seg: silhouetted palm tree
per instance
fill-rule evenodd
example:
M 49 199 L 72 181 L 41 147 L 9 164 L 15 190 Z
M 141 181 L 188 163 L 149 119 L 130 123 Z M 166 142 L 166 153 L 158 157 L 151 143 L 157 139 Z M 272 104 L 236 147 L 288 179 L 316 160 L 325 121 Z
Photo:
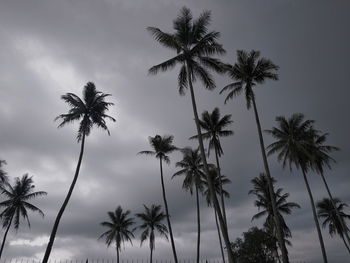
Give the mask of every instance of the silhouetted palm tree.
M 304 120 L 304 115 L 299 113 L 300 114 L 293 114 L 288 120 L 282 116 L 276 117 L 278 127 L 273 127 L 272 130 L 266 130 L 276 141 L 267 147 L 269 155 L 278 152 L 278 160 L 281 161 L 284 168 L 288 161 L 291 170 L 293 163 L 297 169 L 301 169 L 306 186 L 309 196 L 314 219 L 319 239 L 324 262 L 328 262 L 321 231 L 318 220 L 314 201 L 307 177 L 307 172 L 309 171 L 313 158 L 313 143 L 315 132 L 312 126 L 315 121 L 309 120 Z
M 225 104 L 230 99 L 241 94 L 244 90 L 248 110 L 253 106 L 260 144 L 263 160 L 265 172 L 266 173 L 270 190 L 273 210 L 275 221 L 277 228 L 277 237 L 282 253 L 282 259 L 284 263 L 289 262 L 288 253 L 283 238 L 282 228 L 277 215 L 277 207 L 273 196 L 274 192 L 268 163 L 266 155 L 263 137 L 253 88 L 258 84 L 263 84 L 267 79 L 278 80 L 278 76 L 276 72 L 278 70 L 278 66 L 274 64 L 271 60 L 264 58 L 259 58 L 261 52 L 253 50 L 249 53 L 242 50 L 237 50 L 237 62 L 233 65 L 227 65 L 226 68 L 229 75 L 234 81 L 234 82 L 224 87 L 220 93 L 230 90 L 225 100 Z
M 350 215 L 344 213 L 344 207 L 348 205 L 342 202 L 337 197 L 332 200 L 324 197 L 322 201 L 317 202 L 318 216 L 320 219 L 324 219 L 322 226 L 324 228 L 328 227 L 330 236 L 333 237 L 336 233 L 341 237 L 349 253 L 350 253 L 350 249 L 344 238 L 344 232 L 349 232 L 349 228 L 346 225 L 345 220 L 350 219 Z M 345 226 L 345 229 L 342 227 Z
M 20 223 L 20 218 L 26 219 L 29 227 L 30 227 L 30 222 L 28 216 L 28 210 L 33 212 L 37 212 L 44 217 L 44 213 L 40 209 L 29 202 L 31 199 L 48 194 L 43 191 L 34 192 L 34 186 L 32 177 L 29 177 L 28 174 L 24 174 L 21 179 L 17 177 L 15 180 L 13 187 L 7 182 L 0 186 L 1 193 L 8 199 L 1 202 L 0 207 L 5 209 L 0 213 L 0 218 L 2 221 L 2 225 L 6 230 L 3 239 L 0 252 L 0 258 L 1 258 L 5 243 L 8 232 L 13 222 L 14 222 L 14 229 L 18 230 Z
M 182 168 L 174 174 L 172 178 L 176 176 L 185 176 L 183 183 L 183 189 L 189 190 L 192 196 L 194 187 L 195 191 L 196 197 L 197 217 L 197 251 L 196 262 L 199 263 L 200 259 L 200 234 L 201 230 L 200 225 L 200 218 L 199 195 L 199 191 L 203 191 L 203 182 L 202 178 L 205 176 L 202 170 L 203 168 L 202 161 L 199 153 L 199 149 L 194 150 L 189 147 L 182 149 L 183 156 L 182 160 L 176 163 L 176 167 Z
M 115 119 L 107 115 L 106 112 L 113 103 L 107 102 L 104 100 L 111 94 L 105 94 L 96 90 L 94 83 L 89 82 L 84 86 L 83 95 L 83 100 L 73 93 L 67 93 L 61 97 L 71 108 L 67 114 L 62 114 L 57 117 L 56 120 L 63 120 L 58 127 L 62 127 L 67 124 L 71 123 L 75 121 L 80 121 L 77 137 L 77 141 L 81 143 L 81 147 L 78 161 L 74 177 L 66 197 L 59 211 L 55 221 L 45 253 L 43 260 L 43 263 L 47 263 L 51 252 L 60 220 L 69 201 L 78 178 L 80 168 L 83 156 L 85 143 L 85 137 L 89 135 L 94 125 L 105 130 L 109 133 L 105 119 L 109 119 L 115 122 Z
M 121 250 L 121 244 L 128 240 L 132 244 L 131 236 L 134 239 L 133 230 L 135 229 L 130 229 L 134 223 L 133 218 L 129 216 L 131 211 L 127 210 L 124 212 L 120 205 L 118 206 L 114 212 L 110 211 L 107 213 L 110 221 L 105 221 L 100 224 L 109 229 L 101 235 L 98 239 L 105 238 L 106 243 L 108 247 L 115 241 L 116 248 L 117 252 L 117 263 L 119 263 L 119 254 Z
M 157 232 L 161 235 L 168 239 L 167 235 L 168 231 L 166 226 L 162 222 L 166 217 L 166 216 L 161 210 L 161 206 L 159 205 L 152 205 L 150 208 L 145 205 L 144 204 L 145 212 L 136 214 L 137 217 L 141 219 L 142 223 L 138 228 L 144 231 L 141 234 L 141 245 L 145 240 L 149 239 L 150 253 L 150 263 L 152 263 L 153 255 L 153 250 L 155 250 L 155 232 Z
M 4 183 L 8 182 L 8 180 L 7 173 L 4 171 L 3 167 L 6 163 L 6 161 L 4 160 L 0 160 L 0 184 L 4 184 Z
M 159 160 L 160 164 L 160 169 L 161 181 L 162 191 L 164 203 L 170 238 L 174 259 L 175 262 L 177 262 L 177 257 L 175 245 L 172 230 L 170 219 L 168 206 L 166 196 L 163 174 L 163 169 L 162 165 L 164 160 L 168 165 L 170 162 L 170 158 L 166 155 L 171 153 L 177 149 L 173 144 L 174 136 L 163 136 L 157 135 L 154 137 L 149 137 L 149 142 L 154 151 L 142 151 L 138 154 L 143 154 L 155 156 Z
M 190 89 L 191 99 L 196 126 L 200 150 L 205 172 L 208 179 L 210 190 L 214 192 L 213 185 L 209 176 L 209 169 L 207 164 L 201 131 L 193 86 L 193 82 L 199 79 L 207 89 L 211 90 L 215 88 L 215 83 L 211 75 L 208 70 L 213 70 L 219 73 L 224 73 L 222 64 L 218 59 L 211 57 L 216 54 L 220 55 L 226 53 L 222 46 L 217 41 L 221 33 L 214 31 L 209 31 L 208 27 L 210 23 L 211 15 L 209 11 L 204 11 L 197 19 L 193 19 L 191 11 L 184 6 L 180 11 L 180 13 L 173 23 L 174 33 L 166 33 L 155 27 L 147 27 L 148 31 L 152 34 L 155 40 L 165 47 L 170 49 L 176 52 L 176 56 L 150 68 L 149 71 L 150 74 L 156 74 L 160 71 L 166 71 L 175 67 L 179 63 L 181 67 L 178 77 L 179 94 L 184 95 L 186 87 Z M 221 229 L 230 260 L 230 262 L 234 262 L 228 234 L 220 207 L 216 195 L 211 195 L 214 199 L 213 204 L 218 214 Z

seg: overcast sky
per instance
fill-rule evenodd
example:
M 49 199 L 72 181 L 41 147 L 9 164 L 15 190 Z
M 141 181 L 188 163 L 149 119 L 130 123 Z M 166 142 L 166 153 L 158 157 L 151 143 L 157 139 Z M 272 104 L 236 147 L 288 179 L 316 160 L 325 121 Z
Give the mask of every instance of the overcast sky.
M 108 124 L 112 136 L 96 128 L 88 138 L 79 179 L 69 204 L 61 221 L 52 253 L 51 259 L 115 258 L 116 252 L 113 247 L 107 249 L 103 241 L 97 239 L 104 229 L 98 224 L 107 219 L 107 211 L 112 211 L 119 205 L 133 213 L 143 211 L 143 204 L 162 204 L 158 162 L 151 157 L 135 155 L 140 151 L 149 149 L 148 136 L 172 134 L 178 147 L 195 146 L 195 142 L 187 139 L 196 133 L 189 94 L 179 96 L 177 86 L 178 68 L 157 76 L 148 76 L 147 69 L 175 55 L 156 43 L 144 28 L 154 26 L 172 32 L 172 21 L 184 4 L 191 9 L 195 17 L 205 10 L 212 10 L 212 23 L 210 28 L 221 32 L 221 41 L 228 54 L 220 59 L 226 62 L 235 63 L 237 49 L 255 49 L 278 65 L 280 80 L 257 87 L 255 91 L 263 129 L 271 128 L 277 115 L 289 117 L 292 113 L 301 112 L 309 119 L 315 119 L 317 129 L 330 133 L 329 144 L 340 147 L 341 151 L 333 155 L 338 163 L 325 175 L 335 196 L 350 204 L 350 146 L 348 139 L 350 132 L 348 99 L 350 94 L 347 86 L 350 81 L 349 56 L 350 37 L 348 33 L 350 4 L 346 1 L 281 1 L 179 0 L 117 0 L 33 1 L 0 0 L 0 158 L 7 161 L 5 168 L 11 180 L 28 172 L 33 177 L 37 190 L 48 191 L 48 196 L 32 201 L 45 212 L 45 219 L 36 214 L 30 214 L 31 230 L 23 223 L 17 233 L 11 229 L 3 256 L 9 258 L 29 258 L 40 259 L 43 255 L 54 220 L 72 180 L 79 152 L 79 145 L 76 141 L 77 123 L 58 130 L 53 118 L 69 109 L 59 97 L 70 91 L 80 96 L 83 86 L 89 81 L 94 82 L 98 90 L 112 94 L 108 99 L 116 104 L 108 112 L 118 121 Z M 259 174 L 263 168 L 253 111 L 247 111 L 243 96 L 224 105 L 224 97 L 218 93 L 231 80 L 224 76 L 215 76 L 217 90 L 207 91 L 199 84 L 195 85 L 199 112 L 218 106 L 223 114 L 232 114 L 234 136 L 222 140 L 225 155 L 222 159 L 223 173 L 233 181 L 227 188 L 232 197 L 227 201 L 230 239 L 234 240 L 251 227 L 263 225 L 261 220 L 251 222 L 251 217 L 258 211 L 254 204 L 254 196 L 247 196 L 251 186 L 250 180 Z M 299 171 L 284 171 L 274 155 L 269 160 L 272 174 L 278 181 L 277 185 L 290 193 L 289 201 L 297 202 L 302 206 L 285 218 L 292 231 L 293 237 L 289 250 L 291 261 L 321 262 L 321 253 L 306 189 Z M 196 228 L 195 199 L 181 189 L 181 178 L 170 180 L 176 169 L 174 165 L 182 156 L 177 152 L 171 156 L 172 164 L 164 167 L 166 187 L 176 246 L 180 259 L 195 258 Z M 202 199 L 202 258 L 221 258 L 213 212 Z M 330 262 L 347 262 L 349 256 L 339 237 L 330 238 L 327 230 L 322 230 Z M 147 244 L 140 248 L 138 232 L 132 248 L 128 243 L 121 253 L 121 258 L 148 258 L 149 248 Z M 157 238 L 154 258 L 162 259 L 171 258 L 170 242 Z M 326 196 L 325 189 L 318 175 L 310 173 L 309 178 L 316 201 Z M 265 136 L 267 145 L 272 139 Z

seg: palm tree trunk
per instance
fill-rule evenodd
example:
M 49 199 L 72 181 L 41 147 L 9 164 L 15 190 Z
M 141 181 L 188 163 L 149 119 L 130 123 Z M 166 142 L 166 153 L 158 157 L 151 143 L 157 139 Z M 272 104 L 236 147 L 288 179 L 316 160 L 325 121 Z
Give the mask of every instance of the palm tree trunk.
M 6 240 L 7 235 L 9 230 L 12 223 L 12 220 L 14 216 L 14 213 L 11 217 L 10 221 L 4 235 L 1 247 L 0 254 L 0 260 L 3 252 L 3 251 Z
M 78 178 L 79 173 L 82 160 L 84 151 L 85 141 L 85 131 L 82 138 L 80 153 L 75 173 L 73 180 L 70 187 L 67 195 L 60 209 L 55 221 L 50 237 L 45 253 L 42 263 L 47 263 L 53 246 L 57 230 L 62 216 L 69 201 L 76 183 Z
M 197 213 L 197 261 L 195 262 L 199 263 L 200 259 L 200 234 L 201 232 L 200 217 L 199 200 L 198 187 L 196 183 L 196 195 Z
M 277 230 L 277 238 L 281 249 L 282 259 L 283 263 L 287 263 L 289 262 L 287 249 L 284 240 L 284 238 L 280 221 L 278 216 L 277 209 L 275 194 L 273 186 L 268 163 L 266 154 L 265 149 L 262 133 L 259 117 L 255 100 L 254 95 L 252 99 L 254 111 L 257 126 L 260 144 L 263 160 L 266 176 L 267 174 L 267 179 L 270 196 L 270 198 L 272 202 L 272 206 L 274 218 L 274 220 Z
M 347 249 L 350 254 L 350 249 L 345 240 L 343 235 L 341 236 L 345 246 L 346 246 Z
M 150 252 L 150 263 L 152 263 L 153 257 L 153 250 L 151 247 Z
M 166 215 L 168 226 L 170 237 L 171 243 L 174 259 L 174 263 L 176 263 L 178 262 L 177 257 L 173 235 L 170 220 L 168 209 L 168 207 L 166 197 L 164 182 L 163 176 L 162 161 L 162 157 L 160 157 L 160 164 L 161 180 L 162 190 L 164 203 Z
M 343 234 L 345 234 L 345 236 L 348 242 L 349 245 L 350 243 L 350 239 L 348 234 L 348 230 L 344 222 L 339 213 L 338 209 L 337 209 L 333 199 L 333 197 L 330 191 L 329 187 L 327 183 L 324 175 L 322 171 L 321 170 L 320 174 L 327 190 L 329 196 L 332 204 L 335 210 L 336 214 L 343 230 Z
M 218 235 L 220 246 L 221 253 L 223 261 L 223 263 L 225 263 L 225 257 L 222 243 L 220 231 L 218 223 L 216 210 L 214 210 L 215 216 L 216 225 L 217 229 Z
M 205 173 L 207 177 L 208 186 L 214 208 L 216 210 L 221 230 L 225 245 L 227 249 L 229 263 L 233 263 L 234 261 L 233 255 L 227 229 L 221 212 L 219 203 L 215 193 L 213 180 L 210 175 L 205 153 L 202 135 L 200 127 L 198 113 L 195 98 L 194 91 L 191 78 L 190 77 L 188 65 L 186 63 L 187 78 L 190 90 L 193 110 L 197 131 L 199 146 L 203 163 Z
M 119 248 L 117 248 L 117 263 L 119 263 Z
M 322 253 L 324 263 L 326 263 L 328 262 L 325 248 L 321 231 L 319 223 L 316 212 L 314 201 L 310 187 L 306 176 L 305 170 L 306 169 L 302 168 L 303 177 L 306 185 L 310 200 L 313 214 L 314 220 L 315 222 L 318 235 Z

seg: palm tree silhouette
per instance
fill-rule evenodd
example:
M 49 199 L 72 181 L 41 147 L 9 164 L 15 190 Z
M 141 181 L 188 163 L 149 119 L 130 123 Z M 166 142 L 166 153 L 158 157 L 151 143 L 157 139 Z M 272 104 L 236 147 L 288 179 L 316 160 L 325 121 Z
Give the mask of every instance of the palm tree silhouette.
M 265 149 L 261 126 L 256 103 L 255 96 L 253 89 L 257 84 L 263 84 L 267 79 L 278 80 L 278 76 L 276 72 L 278 70 L 278 66 L 268 59 L 264 58 L 259 58 L 261 52 L 253 50 L 249 53 L 242 50 L 237 50 L 237 62 L 233 65 L 227 65 L 226 69 L 229 75 L 234 81 L 233 83 L 229 84 L 222 89 L 220 93 L 229 90 L 229 92 L 225 99 L 225 103 L 234 97 L 240 95 L 244 91 L 248 110 L 253 106 L 258 133 L 261 151 L 262 154 L 265 172 L 267 176 L 271 197 L 274 217 L 277 230 L 277 238 L 281 249 L 283 262 L 285 263 L 289 262 L 288 254 L 283 237 L 282 228 L 277 215 L 277 208 L 274 196 L 273 198 L 274 191 L 271 179 L 271 176 L 267 159 Z
M 191 11 L 187 8 L 183 7 L 178 16 L 173 22 L 174 33 L 166 33 L 155 27 L 147 27 L 148 31 L 152 34 L 155 40 L 165 47 L 170 49 L 176 52 L 176 56 L 150 68 L 149 71 L 150 74 L 156 74 L 160 71 L 166 71 L 175 67 L 179 63 L 181 67 L 178 77 L 179 94 L 184 95 L 185 89 L 189 88 L 190 90 L 193 112 L 196 125 L 200 151 L 205 173 L 208 178 L 209 188 L 214 193 L 213 183 L 209 176 L 209 169 L 207 164 L 201 131 L 193 86 L 193 82 L 199 79 L 207 89 L 211 90 L 215 88 L 215 83 L 211 75 L 208 70 L 213 70 L 219 73 L 224 73 L 223 65 L 218 59 L 211 57 L 216 54 L 220 55 L 226 53 L 222 46 L 217 41 L 221 33 L 214 31 L 209 32 L 208 27 L 210 23 L 211 15 L 209 11 L 204 11 L 197 19 L 193 19 Z M 218 214 L 221 229 L 227 250 L 230 263 L 234 261 L 227 229 L 224 220 L 217 197 L 213 193 L 213 205 Z
M 132 244 L 131 236 L 134 239 L 133 230 L 129 228 L 135 224 L 132 217 L 129 217 L 131 211 L 127 210 L 124 212 L 120 205 L 118 206 L 114 212 L 110 211 L 107 213 L 110 221 L 105 221 L 99 224 L 109 229 L 101 235 L 98 239 L 105 238 L 106 243 L 108 247 L 115 241 L 116 248 L 117 252 L 117 263 L 119 263 L 119 254 L 121 250 L 121 244 L 128 240 Z
M 0 160 L 0 184 L 4 184 L 4 183 L 8 182 L 8 180 L 7 173 L 4 171 L 3 167 L 6 163 L 6 161 L 4 160 Z
M 336 233 L 341 237 L 349 253 L 350 253 L 350 249 L 345 240 L 344 236 L 344 232 L 349 232 L 349 228 L 346 225 L 345 220 L 350 219 L 350 215 L 344 213 L 344 207 L 348 205 L 340 201 L 342 200 L 335 198 L 332 200 L 324 197 L 321 201 L 317 202 L 318 217 L 321 219 L 324 219 L 322 226 L 324 228 L 328 227 L 330 236 L 333 237 Z M 342 227 L 345 226 L 345 230 L 344 227 Z
M 14 229 L 18 230 L 20 223 L 20 218 L 26 219 L 29 227 L 30 227 L 30 223 L 28 215 L 28 210 L 33 212 L 37 212 L 44 217 L 44 213 L 40 209 L 29 202 L 32 199 L 40 196 L 47 195 L 47 193 L 43 191 L 38 191 L 34 192 L 34 186 L 32 177 L 29 177 L 28 174 L 24 174 L 21 179 L 17 177 L 15 179 L 14 185 L 12 186 L 7 182 L 0 186 L 1 193 L 8 199 L 1 202 L 0 207 L 4 208 L 0 215 L 1 220 L 3 221 L 2 225 L 6 230 L 3 239 L 0 251 L 0 258 L 1 258 L 6 240 L 7 235 L 13 221 L 14 225 Z
M 155 137 L 149 137 L 149 142 L 154 151 L 142 151 L 138 154 L 143 154 L 155 156 L 159 160 L 160 164 L 160 168 L 161 182 L 163 198 L 164 203 L 170 238 L 174 259 L 175 262 L 177 262 L 177 257 L 175 245 L 172 231 L 169 213 L 164 182 L 163 173 L 163 166 L 162 168 L 163 159 L 168 165 L 170 162 L 170 158 L 166 155 L 171 153 L 177 149 L 173 144 L 174 137 L 165 135 L 165 136 L 156 135 Z
M 196 197 L 197 217 L 197 249 L 196 262 L 199 263 L 200 259 L 200 235 L 201 231 L 200 220 L 199 194 L 199 191 L 203 191 L 203 177 L 205 176 L 202 170 L 203 168 L 202 162 L 198 148 L 195 150 L 189 147 L 188 147 L 181 150 L 183 154 L 183 159 L 176 163 L 176 167 L 182 168 L 178 171 L 171 177 L 173 178 L 176 176 L 185 176 L 183 183 L 183 189 L 191 191 L 190 192 L 192 196 L 194 187 L 195 191 Z
M 77 137 L 77 141 L 81 143 L 81 147 L 78 161 L 74 177 L 66 197 L 59 211 L 55 221 L 45 253 L 43 260 L 43 263 L 47 263 L 52 249 L 59 224 L 61 218 L 72 194 L 75 185 L 77 181 L 83 156 L 85 143 L 85 137 L 89 135 L 94 125 L 105 130 L 110 134 L 106 124 L 105 118 L 114 121 L 116 120 L 110 116 L 106 115 L 106 112 L 110 106 L 114 105 L 113 103 L 104 101 L 106 97 L 110 96 L 110 94 L 105 94 L 97 90 L 93 82 L 89 82 L 84 86 L 83 95 L 83 100 L 73 93 L 67 93 L 61 97 L 71 108 L 67 114 L 62 114 L 57 117 L 56 120 L 62 120 L 58 127 L 62 127 L 65 125 L 75 121 L 80 121 Z
M 167 217 L 161 210 L 161 205 L 155 205 L 153 204 L 150 208 L 145 205 L 144 206 L 145 209 L 143 213 L 136 214 L 137 217 L 141 219 L 142 223 L 138 228 L 143 231 L 141 234 L 141 245 L 145 240 L 149 239 L 150 253 L 150 263 L 152 263 L 153 255 L 153 250 L 155 250 L 155 232 L 158 232 L 162 236 L 168 239 L 167 235 L 168 231 L 167 226 L 161 222 Z
M 313 142 L 315 134 L 314 130 L 312 126 L 315 121 L 309 120 L 304 120 L 304 115 L 299 113 L 300 114 L 294 114 L 287 120 L 285 117 L 281 116 L 276 117 L 278 127 L 273 127 L 272 130 L 265 131 L 273 136 L 272 137 L 277 140 L 267 147 L 269 155 L 278 152 L 278 161 L 281 161 L 284 168 L 288 161 L 291 170 L 293 163 L 297 169 L 301 169 L 306 187 L 310 198 L 311 206 L 316 227 L 318 234 L 321 249 L 324 262 L 327 263 L 327 257 L 322 235 L 317 216 L 313 197 L 307 177 L 307 173 L 311 167 L 311 165 L 313 158 Z

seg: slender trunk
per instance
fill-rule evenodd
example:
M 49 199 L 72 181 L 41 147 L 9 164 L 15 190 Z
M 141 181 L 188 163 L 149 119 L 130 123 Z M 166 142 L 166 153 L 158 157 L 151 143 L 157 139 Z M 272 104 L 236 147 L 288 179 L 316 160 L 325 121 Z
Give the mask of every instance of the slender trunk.
M 3 251 L 6 240 L 7 235 L 9 230 L 12 223 L 12 220 L 14 216 L 14 213 L 11 217 L 10 221 L 5 232 L 2 243 L 0 253 L 0 260 L 3 252 Z
M 222 243 L 220 231 L 218 223 L 216 210 L 214 210 L 215 216 L 216 225 L 217 229 L 218 235 L 220 246 L 221 253 L 223 261 L 223 263 L 225 263 L 225 257 Z
M 154 233 L 154 229 L 152 228 L 151 227 L 151 231 L 149 239 L 150 241 L 150 263 L 152 263 L 153 257 L 154 244 L 155 240 Z
M 346 247 L 349 253 L 350 253 L 350 249 L 345 240 L 343 234 L 341 237 L 344 243 L 344 244 Z
M 152 263 L 153 253 L 153 249 L 151 249 L 150 254 L 150 263 Z
M 196 195 L 197 211 L 197 261 L 195 262 L 199 263 L 200 259 L 200 234 L 201 230 L 200 221 L 200 216 L 199 201 L 199 197 L 197 183 L 196 185 Z
M 328 184 L 327 183 L 324 175 L 323 172 L 320 172 L 320 174 L 327 190 L 329 196 L 332 204 L 334 208 L 339 221 L 341 225 L 342 231 L 343 229 L 343 234 L 345 234 L 345 236 L 349 244 L 350 244 L 350 239 L 348 233 L 348 229 L 345 224 L 339 213 L 339 212 L 334 202 L 334 200 L 329 188 Z
M 168 226 L 171 243 L 174 259 L 174 263 L 176 263 L 178 262 L 177 257 L 173 235 L 170 220 L 168 209 L 168 207 L 166 197 L 164 182 L 163 175 L 162 163 L 162 159 L 160 156 L 160 164 L 161 180 L 162 190 L 164 203 L 166 215 Z
M 119 249 L 117 247 L 117 263 L 119 263 Z
M 75 173 L 74 178 L 72 182 L 67 195 L 60 209 L 55 221 L 50 237 L 45 253 L 42 263 L 47 263 L 53 246 L 57 230 L 62 216 L 69 201 L 76 183 L 78 178 L 80 168 L 83 156 L 84 151 L 85 139 L 85 133 L 83 133 L 83 137 L 82 137 L 80 153 Z
M 207 177 L 208 186 L 210 194 L 212 199 L 212 203 L 217 213 L 220 226 L 225 245 L 227 249 L 229 263 L 233 263 L 234 261 L 233 255 L 227 229 L 224 220 L 223 216 L 221 212 L 219 203 L 215 193 L 213 179 L 210 175 L 205 153 L 202 135 L 200 127 L 198 114 L 193 87 L 189 72 L 188 66 L 186 63 L 187 78 L 190 90 L 193 110 L 197 131 L 199 146 L 203 163 L 205 173 Z
M 266 154 L 265 149 L 260 122 L 256 104 L 254 96 L 252 100 L 253 104 L 254 112 L 257 126 L 260 144 L 263 160 L 266 176 L 267 174 L 267 179 L 270 196 L 270 198 L 272 202 L 273 216 L 277 231 L 277 239 L 281 250 L 282 258 L 283 263 L 287 263 L 289 262 L 287 249 L 285 244 L 284 237 L 279 217 L 278 216 L 278 212 L 276 202 L 275 194 L 273 186 L 268 163 Z
M 302 168 L 303 177 L 306 185 L 310 200 L 313 214 L 314 219 L 318 235 L 322 253 L 324 263 L 326 263 L 328 262 L 325 248 L 321 231 L 319 223 L 316 212 L 314 201 L 310 187 L 306 176 L 305 170 L 306 169 Z

